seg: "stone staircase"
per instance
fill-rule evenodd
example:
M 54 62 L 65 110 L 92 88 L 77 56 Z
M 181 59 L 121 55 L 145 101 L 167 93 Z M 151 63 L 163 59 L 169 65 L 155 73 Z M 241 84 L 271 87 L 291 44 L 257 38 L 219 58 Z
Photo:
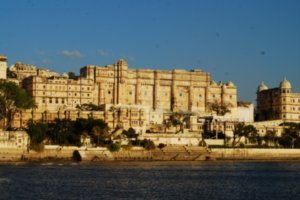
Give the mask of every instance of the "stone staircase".
M 162 151 L 164 153 L 188 153 L 185 147 L 183 146 L 167 146 L 163 148 Z
M 209 151 L 206 147 L 192 146 L 167 146 L 160 150 L 162 151 L 164 156 L 164 160 L 191 160 L 189 161 L 198 160 L 209 160 L 212 158 Z

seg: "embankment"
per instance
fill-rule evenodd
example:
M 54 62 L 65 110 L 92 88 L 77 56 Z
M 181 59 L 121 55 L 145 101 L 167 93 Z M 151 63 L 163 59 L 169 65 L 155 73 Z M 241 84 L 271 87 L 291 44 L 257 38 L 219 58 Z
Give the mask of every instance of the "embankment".
M 215 149 L 211 149 L 211 151 L 210 155 L 216 159 L 219 160 L 300 160 L 300 149 L 271 149 L 251 148 L 213 148 Z
M 115 160 L 130 161 L 146 160 L 151 161 L 188 161 L 211 160 L 300 160 L 300 149 L 266 149 L 236 148 L 232 149 L 228 148 L 219 148 L 207 149 L 203 147 L 193 146 L 168 146 L 162 149 L 158 149 L 148 151 L 140 147 L 134 147 L 130 149 L 122 149 L 117 152 L 111 152 L 102 147 L 94 148 L 63 147 L 58 146 L 48 146 L 41 152 L 18 150 L 14 149 L 4 150 L 0 150 L 0 161 L 19 161 L 23 160 L 32 161 L 57 160 L 72 161 L 74 151 L 78 151 L 82 161 L 111 161 Z

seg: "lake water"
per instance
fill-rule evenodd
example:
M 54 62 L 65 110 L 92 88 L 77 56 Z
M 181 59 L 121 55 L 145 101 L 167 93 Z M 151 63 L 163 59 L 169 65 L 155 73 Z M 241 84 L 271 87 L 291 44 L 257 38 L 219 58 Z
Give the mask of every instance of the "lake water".
M 0 165 L 0 199 L 107 199 L 111 200 L 116 199 L 210 199 L 231 199 L 300 199 L 300 162 L 223 162 L 110 162 L 94 164 L 52 163 L 42 163 L 19 165 Z

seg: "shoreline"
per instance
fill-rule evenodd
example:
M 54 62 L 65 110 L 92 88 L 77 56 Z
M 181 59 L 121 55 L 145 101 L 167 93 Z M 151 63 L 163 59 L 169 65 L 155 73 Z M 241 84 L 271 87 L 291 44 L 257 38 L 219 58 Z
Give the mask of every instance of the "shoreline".
M 55 149 L 46 149 L 42 152 L 28 151 L 21 151 L 18 153 L 12 151 L 0 152 L 0 163 L 34 163 L 57 162 L 75 162 L 79 161 L 82 163 L 121 162 L 145 162 L 168 161 L 176 162 L 177 161 L 207 161 L 211 162 L 218 161 L 276 161 L 300 161 L 300 149 L 263 149 L 241 148 L 227 149 L 229 148 L 213 148 L 209 149 L 202 147 L 191 146 L 189 147 L 182 146 L 178 147 L 173 147 L 151 150 L 146 150 L 142 148 L 134 148 L 130 150 L 121 149 L 119 152 L 111 152 L 105 148 L 97 148 L 85 149 L 74 147 Z M 75 156 L 76 151 L 76 158 Z
M 48 160 L 44 159 L 46 160 L 32 161 L 34 160 L 28 161 L 0 161 L 0 166 L 8 166 L 6 165 L 15 166 L 35 165 L 52 166 L 74 166 L 83 165 L 81 166 L 90 165 L 101 165 L 114 164 L 118 163 L 121 164 L 127 163 L 125 164 L 136 163 L 170 163 L 174 164 L 195 163 L 208 163 L 212 164 L 225 163 L 231 162 L 229 163 L 276 163 L 280 162 L 293 163 L 300 163 L 300 159 L 265 159 L 267 160 L 249 159 L 250 160 L 242 159 L 238 160 L 238 159 L 234 160 L 230 159 L 222 160 L 198 161 L 190 161 L 184 160 L 186 161 L 180 160 L 173 161 L 161 160 L 139 160 L 141 161 L 133 160 L 115 160 L 111 161 L 107 160 L 103 161 L 83 161 L 79 162 L 68 160 Z

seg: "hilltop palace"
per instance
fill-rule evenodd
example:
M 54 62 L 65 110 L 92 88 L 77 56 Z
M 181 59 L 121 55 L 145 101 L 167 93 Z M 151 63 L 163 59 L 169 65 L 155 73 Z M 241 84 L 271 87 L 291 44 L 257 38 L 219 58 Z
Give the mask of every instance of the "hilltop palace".
M 172 70 L 130 69 L 126 61 L 122 59 L 111 65 L 103 66 L 88 65 L 81 68 L 79 77 L 73 73 L 61 74 L 45 69 L 38 68 L 32 65 L 18 62 L 11 66 L 7 74 L 7 57 L 0 54 L 0 78 L 16 82 L 28 91 L 32 96 L 37 104 L 37 108 L 20 112 L 14 115 L 13 127 L 25 127 L 29 119 L 38 120 L 48 122 L 57 118 L 62 119 L 92 118 L 105 120 L 111 129 L 121 125 L 125 129 L 132 127 L 140 133 L 144 133 L 155 125 L 163 124 L 173 113 L 190 113 L 189 118 L 186 122 L 184 131 L 188 133 L 200 133 L 204 126 L 204 119 L 212 118 L 210 126 L 214 130 L 231 134 L 236 122 L 254 123 L 254 111 L 253 104 L 244 102 L 237 102 L 237 87 L 230 80 L 226 83 L 212 81 L 209 73 L 194 69 L 189 71 L 176 69 Z M 291 93 L 291 84 L 285 79 L 278 88 L 269 89 L 263 84 L 259 86 L 257 93 L 257 120 L 272 120 L 272 123 L 266 122 L 257 122 L 257 127 L 264 133 L 267 125 L 271 128 L 274 121 L 287 121 L 300 122 L 300 93 Z M 227 106 L 231 112 L 219 117 L 211 108 L 212 103 Z M 83 107 L 90 104 L 98 106 L 100 110 L 88 110 Z

